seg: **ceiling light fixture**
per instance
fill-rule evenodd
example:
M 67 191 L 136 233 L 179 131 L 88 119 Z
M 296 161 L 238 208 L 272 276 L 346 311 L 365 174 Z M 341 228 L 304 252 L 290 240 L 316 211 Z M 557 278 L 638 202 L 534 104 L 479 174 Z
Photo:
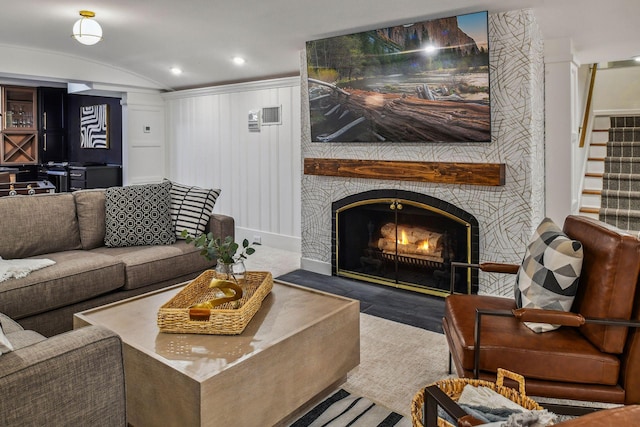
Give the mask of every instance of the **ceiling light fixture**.
M 93 45 L 102 40 L 102 29 L 99 23 L 93 19 L 90 19 L 96 17 L 94 12 L 86 10 L 81 10 L 79 13 L 82 18 L 75 22 L 72 35 L 79 43 L 86 45 Z
M 177 67 L 173 66 L 175 67 L 171 67 L 170 70 L 174 75 L 179 75 L 183 72 L 181 68 Z
M 242 65 L 246 63 L 246 60 L 244 58 L 237 56 L 232 58 L 233 62 L 237 65 Z

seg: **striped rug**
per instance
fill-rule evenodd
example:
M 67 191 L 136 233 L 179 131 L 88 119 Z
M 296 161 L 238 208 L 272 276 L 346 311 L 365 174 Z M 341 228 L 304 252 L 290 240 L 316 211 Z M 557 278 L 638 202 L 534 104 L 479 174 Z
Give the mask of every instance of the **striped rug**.
M 367 398 L 353 395 L 341 389 L 320 403 L 296 421 L 289 426 L 292 427 L 377 427 L 411 427 L 411 420 L 371 401 Z

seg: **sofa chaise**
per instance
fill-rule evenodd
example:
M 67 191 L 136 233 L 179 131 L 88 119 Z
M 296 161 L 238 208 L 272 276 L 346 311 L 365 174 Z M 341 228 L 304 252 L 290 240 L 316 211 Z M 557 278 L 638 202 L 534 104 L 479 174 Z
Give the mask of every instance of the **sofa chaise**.
M 0 311 L 27 329 L 33 330 L 47 337 L 71 330 L 74 313 L 192 279 L 215 264 L 199 254 L 199 250 L 180 239 L 171 244 L 160 244 L 111 247 L 105 246 L 105 224 L 109 218 L 105 205 L 109 206 L 109 189 L 103 190 L 83 190 L 70 193 L 6 197 L 0 198 L 0 257 L 5 260 L 18 259 L 48 259 L 54 261 L 54 265 L 33 271 L 25 277 L 0 281 Z M 205 231 L 221 237 L 234 236 L 234 219 L 228 216 L 209 213 L 213 207 L 212 202 L 206 215 L 209 220 Z M 155 202 L 149 205 L 152 210 Z
M 0 426 L 83 426 L 126 427 L 126 405 L 122 341 L 116 334 L 104 328 L 91 326 L 47 338 L 33 331 L 25 330 L 10 318 L 0 314 L 0 324 L 14 350 L 0 356 L 0 389 L 2 393 L 0 400 Z

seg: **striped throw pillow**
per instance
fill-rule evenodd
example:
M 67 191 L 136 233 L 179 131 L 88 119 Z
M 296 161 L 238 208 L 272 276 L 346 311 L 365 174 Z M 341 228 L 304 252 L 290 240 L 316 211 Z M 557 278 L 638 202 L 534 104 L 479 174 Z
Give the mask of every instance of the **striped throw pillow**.
M 221 189 L 205 189 L 194 186 L 187 186 L 172 182 L 170 193 L 171 197 L 171 215 L 177 239 L 183 239 L 181 232 L 186 229 L 189 235 L 196 237 L 205 232 L 206 227 L 208 223 L 216 201 L 220 194 Z

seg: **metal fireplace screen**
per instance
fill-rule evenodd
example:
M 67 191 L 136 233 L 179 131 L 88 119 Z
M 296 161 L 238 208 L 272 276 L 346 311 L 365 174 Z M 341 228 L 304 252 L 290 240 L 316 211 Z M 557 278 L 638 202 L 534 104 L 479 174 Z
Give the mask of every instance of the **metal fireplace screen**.
M 388 285 L 434 295 L 444 296 L 450 293 L 451 274 L 450 265 L 452 261 L 478 263 L 478 224 L 473 216 L 443 201 L 424 195 L 396 190 L 382 198 L 378 190 L 350 197 L 334 203 L 334 237 L 333 274 L 380 284 Z M 454 293 L 477 293 L 477 273 L 461 270 L 454 280 Z

